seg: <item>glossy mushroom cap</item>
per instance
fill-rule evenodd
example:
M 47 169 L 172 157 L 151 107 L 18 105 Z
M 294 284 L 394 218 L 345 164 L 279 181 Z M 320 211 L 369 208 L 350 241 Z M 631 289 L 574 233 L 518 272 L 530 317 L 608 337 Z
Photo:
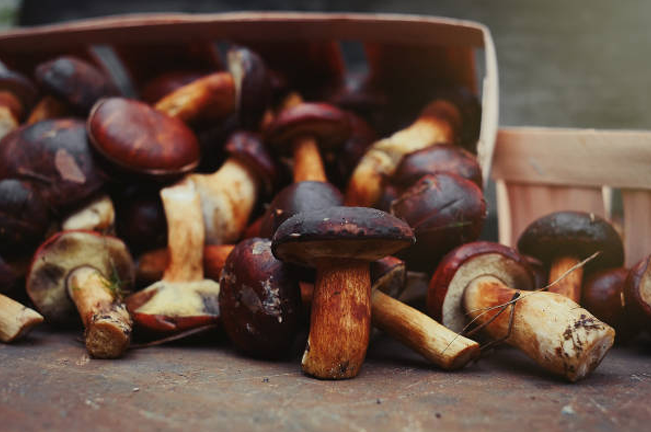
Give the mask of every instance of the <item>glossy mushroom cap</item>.
M 313 181 L 304 181 L 290 184 L 279 192 L 269 206 L 264 215 L 260 230 L 260 236 L 266 238 L 271 238 L 279 226 L 286 220 L 298 213 L 305 212 L 315 211 L 343 205 L 343 197 L 337 188 L 328 183 Z
M 624 285 L 624 294 L 626 311 L 636 326 L 647 333 L 651 333 L 651 267 L 648 265 L 651 260 L 651 256 L 647 256 L 631 268 Z
M 257 134 L 249 132 L 236 132 L 229 137 L 225 146 L 225 151 L 231 156 L 248 165 L 258 178 L 263 190 L 270 195 L 274 189 L 278 178 L 278 174 L 276 165 L 263 142 Z
M 362 207 L 333 207 L 323 210 L 300 213 L 286 220 L 276 231 L 273 238 L 272 252 L 278 259 L 309 267 L 315 267 L 317 262 L 322 259 L 343 259 L 373 261 L 392 254 L 413 244 L 414 238 L 412 230 L 405 222 L 377 209 Z
M 530 290 L 534 288 L 534 277 L 525 259 L 513 249 L 497 243 L 487 242 L 475 242 L 462 245 L 448 253 L 441 261 L 430 281 L 427 296 L 427 308 L 430 315 L 445 326 L 456 332 L 462 332 L 468 321 L 468 317 L 464 312 L 462 305 L 464 291 L 470 282 L 481 276 L 491 276 L 495 277 L 511 288 L 523 290 Z
M 449 172 L 471 181 L 481 188 L 482 186 L 482 177 L 481 168 L 475 156 L 469 152 L 457 146 L 446 144 L 440 144 L 419 150 L 404 157 L 401 161 L 391 179 L 392 183 L 404 188 L 408 187 L 416 182 L 422 177 L 428 174 L 435 174 L 441 172 Z
M 198 165 L 200 156 L 199 146 L 196 136 L 182 121 L 170 117 L 141 102 L 123 98 L 108 98 L 100 100 L 93 108 L 87 122 L 88 134 L 94 148 L 110 166 L 119 172 L 123 171 L 155 178 L 168 179 L 191 171 Z
M 100 98 L 118 95 L 118 91 L 107 76 L 90 63 L 71 56 L 63 56 L 41 64 L 36 68 L 35 77 L 38 84 L 47 92 L 63 100 L 79 113 L 85 115 Z
M 58 325 L 70 324 L 78 321 L 79 317 L 75 310 L 75 306 L 68 296 L 66 281 L 71 272 L 81 266 L 92 266 L 110 280 L 120 280 L 122 290 L 128 290 L 133 286 L 135 267 L 131 256 L 125 244 L 118 238 L 87 231 L 64 231 L 56 234 L 43 243 L 35 253 L 26 283 L 27 293 L 36 307 L 50 323 Z
M 610 268 L 622 266 L 624 259 L 624 252 L 622 240 L 612 225 L 602 218 L 591 213 L 572 211 L 564 211 L 550 214 L 542 217 L 531 223 L 521 235 L 518 241 L 518 250 L 523 253 L 535 257 L 548 264 L 556 257 L 567 256 L 573 256 L 583 260 L 598 251 L 602 252 L 597 258 L 586 264 L 585 271 L 589 272 L 601 268 Z
M 236 246 L 227 258 L 220 280 L 219 304 L 224 328 L 230 339 L 238 349 L 250 355 L 265 358 L 279 358 L 287 356 L 300 328 L 301 302 L 298 280 L 291 267 L 276 259 L 271 253 L 271 241 L 267 239 L 254 238 L 245 240 Z
M 48 206 L 57 210 L 76 206 L 97 192 L 105 184 L 105 179 L 96 165 L 87 137 L 84 123 L 80 120 L 68 119 L 56 119 L 23 126 L 6 136 L 2 141 L 0 148 L 0 178 L 12 178 L 31 180 Z
M 266 141 L 273 146 L 285 152 L 290 149 L 294 139 L 303 136 L 315 137 L 322 149 L 333 149 L 339 147 L 350 137 L 351 131 L 348 114 L 337 107 L 323 103 L 310 103 L 306 102 L 284 110 L 280 113 L 268 127 L 266 131 Z
M 181 87 L 194 81 L 206 75 L 209 72 L 196 70 L 177 70 L 164 73 L 149 81 L 140 92 L 140 96 L 142 100 L 150 104 L 154 104 L 167 95 Z
M 397 199 L 391 203 L 391 213 L 405 221 L 413 228 L 416 238 L 416 244 L 399 255 L 406 261 L 408 268 L 419 271 L 431 272 L 443 256 L 452 249 L 464 243 L 475 241 L 480 235 L 486 215 L 486 206 L 481 189 L 475 184 L 454 174 L 441 173 L 426 176 L 409 188 Z
M 48 209 L 41 197 L 34 189 L 31 183 L 12 179 L 0 180 L 0 253 L 10 253 L 14 254 L 18 251 L 28 250 L 42 240 L 48 225 Z
M 234 81 L 236 92 L 236 102 L 241 124 L 246 129 L 257 130 L 263 115 L 271 100 L 271 82 L 267 67 L 260 56 L 247 48 L 238 46 L 232 46 L 227 53 L 228 67 Z
M 35 102 L 38 94 L 38 90 L 28 78 L 17 72 L 7 69 L 4 65 L 0 63 L 0 93 L 5 92 L 12 94 L 22 105 L 21 110 L 21 114 L 27 113 Z

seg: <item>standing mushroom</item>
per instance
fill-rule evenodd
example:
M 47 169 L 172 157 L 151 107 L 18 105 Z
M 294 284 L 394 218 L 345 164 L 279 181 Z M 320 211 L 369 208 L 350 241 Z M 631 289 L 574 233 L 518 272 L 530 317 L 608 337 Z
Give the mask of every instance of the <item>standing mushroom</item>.
M 499 244 L 487 242 L 476 242 L 463 245 L 450 252 L 441 262 L 430 282 L 427 300 L 427 305 L 430 315 L 455 332 L 462 333 L 470 322 L 480 327 L 483 332 L 495 340 L 501 340 L 520 349 L 542 367 L 573 382 L 585 377 L 597 367 L 614 342 L 615 331 L 568 298 L 555 293 L 540 291 L 527 291 L 534 288 L 534 277 L 524 258 L 512 249 Z
M 624 252 L 622 240 L 616 230 L 605 220 L 591 213 L 572 211 L 554 213 L 541 217 L 530 224 L 521 235 L 518 241 L 518 250 L 522 253 L 538 258 L 549 267 L 548 283 L 552 283 L 573 267 L 596 252 L 601 252 L 597 258 L 586 264 L 585 268 L 581 267 L 577 268 L 555 284 L 549 287 L 549 291 L 559 293 L 566 296 L 576 302 L 580 302 L 582 281 L 584 272 L 588 273 L 600 268 L 612 268 L 622 266 L 624 259 Z
M 333 207 L 320 211 L 297 214 L 284 222 L 275 233 L 272 246 L 273 253 L 280 260 L 310 267 L 315 267 L 317 272 L 311 315 L 310 331 L 302 363 L 303 371 L 318 378 L 329 379 L 351 378 L 357 375 L 365 357 L 370 333 L 371 289 L 369 263 L 406 247 L 414 242 L 413 233 L 407 224 L 384 212 L 375 209 L 348 207 Z

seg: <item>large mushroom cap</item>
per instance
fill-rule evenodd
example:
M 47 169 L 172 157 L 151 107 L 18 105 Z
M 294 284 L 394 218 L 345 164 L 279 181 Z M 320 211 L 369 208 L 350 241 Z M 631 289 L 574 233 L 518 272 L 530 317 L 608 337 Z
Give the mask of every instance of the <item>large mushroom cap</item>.
M 321 259 L 344 259 L 373 261 L 392 254 L 414 243 L 414 236 L 412 230 L 405 222 L 377 209 L 362 207 L 332 207 L 324 210 L 300 213 L 286 220 L 277 230 L 274 236 L 272 249 L 275 256 L 281 260 L 312 267 Z
M 75 322 L 78 318 L 74 305 L 68 295 L 66 284 L 67 277 L 75 269 L 81 266 L 89 266 L 93 267 L 110 280 L 120 281 L 122 290 L 128 290 L 133 286 L 135 269 L 132 258 L 125 244 L 117 238 L 88 231 L 65 231 L 57 233 L 40 246 L 34 256 L 30 270 L 27 277 L 26 286 L 27 293 L 36 307 L 45 317 L 51 323 L 60 325 Z
M 574 256 L 582 260 L 600 250 L 600 255 L 586 265 L 586 271 L 590 271 L 600 268 L 620 267 L 623 263 L 624 257 L 623 243 L 619 235 L 610 223 L 595 214 L 575 211 L 564 211 L 550 214 L 542 217 L 531 223 L 520 236 L 518 243 L 518 250 L 525 254 L 533 256 L 548 264 L 556 257 L 565 256 Z
M 335 148 L 341 145 L 349 138 L 351 130 L 347 113 L 332 105 L 324 103 L 309 103 L 305 102 L 282 111 L 267 128 L 266 133 L 267 140 L 270 144 L 279 148 L 289 147 L 294 139 L 301 136 L 309 136 L 314 137 L 322 148 L 328 149 Z
M 119 93 L 107 76 L 90 63 L 71 56 L 62 56 L 41 64 L 36 68 L 35 75 L 37 83 L 48 92 L 62 99 L 76 110 L 84 114 L 88 112 L 96 101 L 103 97 L 113 96 Z
M 339 190 L 329 183 L 314 181 L 304 181 L 290 184 L 279 192 L 271 203 L 264 215 L 260 231 L 260 236 L 267 238 L 271 238 L 279 226 L 286 220 L 297 213 L 322 210 L 331 207 L 343 205 L 343 197 Z
M 44 235 L 48 225 L 48 208 L 40 196 L 34 189 L 30 183 L 12 179 L 0 180 L 0 252 L 14 252 L 27 249 L 39 243 Z
M 468 321 L 467 316 L 463 308 L 463 295 L 466 288 L 475 278 L 483 276 L 494 276 L 512 289 L 529 290 L 535 288 L 534 277 L 525 259 L 513 249 L 497 243 L 487 242 L 474 242 L 462 245 L 453 250 L 442 259 L 430 281 L 427 297 L 427 308 L 430 315 L 445 326 L 456 332 L 462 332 Z
M 181 121 L 166 115 L 141 102 L 117 97 L 100 100 L 93 108 L 88 118 L 87 127 L 89 136 L 94 147 L 101 156 L 120 170 L 149 176 L 166 178 L 191 171 L 198 165 L 200 154 L 198 142 L 193 132 Z
M 632 267 L 626 279 L 624 286 L 625 307 L 626 311 L 638 327 L 648 333 L 651 333 L 651 266 L 649 266 L 651 259 L 651 255 L 639 261 L 636 265 Z

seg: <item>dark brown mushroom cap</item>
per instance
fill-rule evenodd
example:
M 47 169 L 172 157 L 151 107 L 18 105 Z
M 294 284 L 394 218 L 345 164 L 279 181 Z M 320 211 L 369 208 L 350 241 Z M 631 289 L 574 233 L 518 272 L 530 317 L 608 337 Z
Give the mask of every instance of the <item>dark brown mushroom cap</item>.
M 486 204 L 481 189 L 470 181 L 451 173 L 440 173 L 426 176 L 402 193 L 400 197 L 391 203 L 391 213 L 404 220 L 413 228 L 416 238 L 416 244 L 401 253 L 399 257 L 405 260 L 409 269 L 431 273 L 443 255 L 461 244 L 474 241 L 479 237 L 486 215 Z
M 200 154 L 198 141 L 193 132 L 180 120 L 168 116 L 141 102 L 123 98 L 107 98 L 99 101 L 93 108 L 88 118 L 87 127 L 89 136 L 95 150 L 109 163 L 118 169 L 137 174 L 160 178 L 167 178 L 192 171 L 199 163 Z
M 370 264 L 370 275 L 373 289 L 379 289 L 384 293 L 396 299 L 404 290 L 406 286 L 407 272 L 405 262 L 393 256 L 387 256 L 375 261 Z
M 241 124 L 246 129 L 257 130 L 263 115 L 271 100 L 271 86 L 270 77 L 266 66 L 261 57 L 249 49 L 241 46 L 234 46 L 229 49 L 227 56 L 229 71 L 233 77 L 236 90 L 236 101 Z
M 332 207 L 327 209 L 296 214 L 281 224 L 274 234 L 272 248 L 274 254 L 278 259 L 314 268 L 320 259 L 342 259 L 361 260 L 370 262 L 392 254 L 413 244 L 415 239 L 412 230 L 405 222 L 377 209 L 362 207 Z
M 47 92 L 62 99 L 82 115 L 88 113 L 97 100 L 104 97 L 115 96 L 119 92 L 107 76 L 90 63 L 71 56 L 62 56 L 39 65 L 35 71 L 35 77 L 38 84 Z
M 60 325 L 69 324 L 80 321 L 74 305 L 67 293 L 66 280 L 71 271 L 81 266 L 87 265 L 93 267 L 110 280 L 120 281 L 121 289 L 127 291 L 133 286 L 135 275 L 135 266 L 126 246 L 120 239 L 110 236 L 105 236 L 89 231 L 64 231 L 56 234 L 43 243 L 35 253 L 27 278 L 26 285 L 27 293 L 36 307 L 50 323 Z
M 518 241 L 518 250 L 522 253 L 533 256 L 548 264 L 556 257 L 573 256 L 582 260 L 600 250 L 601 254 L 595 259 L 586 264 L 585 271 L 589 272 L 601 268 L 610 268 L 622 266 L 624 259 L 624 252 L 622 240 L 612 225 L 602 218 L 591 213 L 572 211 L 565 211 L 554 213 L 541 217 L 530 224 L 521 235 Z
M 206 75 L 209 72 L 198 70 L 177 70 L 164 73 L 154 78 L 147 83 L 140 92 L 140 96 L 142 100 L 150 104 L 154 104 L 167 95 L 181 87 L 194 81 Z
M 42 198 L 34 189 L 30 183 L 12 179 L 0 180 L 0 252 L 6 252 L 13 253 L 26 250 L 37 244 L 42 240 L 48 225 L 48 209 Z
M 651 260 L 651 254 L 641 260 L 634 266 L 631 269 L 626 279 L 624 286 L 624 294 L 626 311 L 636 326 L 647 333 L 651 333 L 651 267 L 648 265 Z
M 278 358 L 287 356 L 300 328 L 302 306 L 298 281 L 294 272 L 290 266 L 276 259 L 271 253 L 271 241 L 267 239 L 254 238 L 238 243 L 228 257 L 221 274 L 220 283 L 219 305 L 224 328 L 230 339 L 238 349 L 250 355 L 265 358 Z
M 27 112 L 35 102 L 38 94 L 38 91 L 35 85 L 25 76 L 17 72 L 7 69 L 4 65 L 0 63 L 0 92 L 8 92 L 12 94 L 23 104 L 22 111 Z
M 449 88 L 441 89 L 436 92 L 436 96 L 447 100 L 454 104 L 461 115 L 461 125 L 459 141 L 462 146 L 471 152 L 476 153 L 476 147 L 480 132 L 482 111 L 480 102 L 477 96 L 465 87 L 457 87 L 455 88 Z
M 59 210 L 75 206 L 95 193 L 105 184 L 105 178 L 96 166 L 83 121 L 72 119 L 57 119 L 38 122 L 32 125 L 25 125 L 13 131 L 3 139 L 0 148 L 0 178 L 13 178 L 30 180 L 49 207 Z
M 457 146 L 446 144 L 440 144 L 431 146 L 409 154 L 402 159 L 391 179 L 392 183 L 404 188 L 409 187 L 425 175 L 443 172 L 449 172 L 471 181 L 481 188 L 482 186 L 482 177 L 481 168 L 475 156 L 469 152 Z
M 349 119 L 347 113 L 332 105 L 324 103 L 310 103 L 306 102 L 282 111 L 266 129 L 266 141 L 273 146 L 280 149 L 290 148 L 294 139 L 301 136 L 310 136 L 315 138 L 320 146 L 325 149 L 333 149 L 341 145 L 350 137 L 351 131 Z
M 257 176 L 265 193 L 271 194 L 275 186 L 278 179 L 278 174 L 276 165 L 267 148 L 262 141 L 259 135 L 254 133 L 241 131 L 233 134 L 229 137 L 225 146 L 225 151 L 235 158 L 246 164 Z
M 496 243 L 482 241 L 463 244 L 448 253 L 440 262 L 430 281 L 427 296 L 427 309 L 430 316 L 454 331 L 461 332 L 466 324 L 466 315 L 462 307 L 463 293 L 468 284 L 477 277 L 486 276 L 494 276 L 512 289 L 530 290 L 535 287 L 534 276 L 529 267 L 525 258 L 512 248 Z
M 284 188 L 278 193 L 269 206 L 264 214 L 260 230 L 260 236 L 266 238 L 271 238 L 279 226 L 286 220 L 298 213 L 305 212 L 315 211 L 343 205 L 343 197 L 340 191 L 331 184 L 317 181 L 304 181 L 291 184 Z

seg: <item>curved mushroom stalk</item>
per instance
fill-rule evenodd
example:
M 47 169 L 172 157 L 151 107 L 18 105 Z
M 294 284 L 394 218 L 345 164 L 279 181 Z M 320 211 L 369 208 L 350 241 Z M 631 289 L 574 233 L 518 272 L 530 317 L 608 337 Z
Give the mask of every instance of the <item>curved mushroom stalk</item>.
M 0 341 L 6 343 L 10 343 L 24 336 L 35 326 L 43 322 L 44 318 L 37 312 L 17 302 L 6 296 L 0 294 Z
M 425 107 L 420 116 L 411 126 L 373 144 L 362 158 L 351 176 L 346 194 L 346 205 L 353 206 L 374 206 L 381 197 L 385 179 L 392 176 L 404 156 L 408 154 L 439 143 L 454 143 L 458 133 L 461 117 L 457 108 L 449 102 L 444 100 L 435 100 Z

